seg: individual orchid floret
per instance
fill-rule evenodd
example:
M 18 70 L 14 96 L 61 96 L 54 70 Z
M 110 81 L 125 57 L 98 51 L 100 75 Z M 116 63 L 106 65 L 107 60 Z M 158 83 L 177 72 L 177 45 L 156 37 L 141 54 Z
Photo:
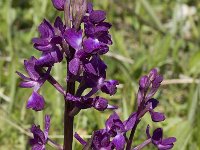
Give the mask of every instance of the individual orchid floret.
M 25 68 L 27 73 L 28 73 L 29 77 L 27 77 L 22 74 L 18 72 L 17 73 L 21 78 L 23 80 L 20 84 L 21 87 L 26 88 L 33 88 L 33 90 L 32 94 L 28 100 L 27 104 L 27 108 L 32 109 L 36 111 L 39 111 L 43 109 L 45 104 L 44 98 L 38 93 L 40 88 L 44 83 L 46 80 L 47 73 L 48 75 L 50 71 L 50 67 L 48 70 L 46 74 L 44 75 L 43 73 L 42 75 L 37 72 L 41 69 L 36 66 L 37 59 L 35 57 L 31 57 L 29 60 L 25 60 L 24 63 Z
M 157 106 L 159 102 L 158 100 L 151 98 L 153 99 L 148 100 L 146 104 L 146 108 L 149 112 L 151 116 L 152 120 L 152 121 L 157 122 L 164 121 L 165 119 L 165 118 L 164 114 L 159 112 L 155 112 L 154 110 Z
M 40 37 L 38 38 L 33 38 L 32 41 L 34 44 L 34 46 L 37 50 L 42 51 L 42 55 L 38 60 L 36 64 L 39 66 L 46 67 L 50 67 L 54 65 L 54 63 L 61 62 L 63 58 L 63 53 L 60 48 L 62 47 L 63 39 L 63 35 L 65 28 L 65 27 L 60 17 L 57 17 L 53 27 L 48 21 L 44 19 L 44 21 L 39 25 L 38 29 L 40 33 Z
M 60 37 L 56 36 L 54 28 L 48 21 L 44 19 L 42 23 L 39 25 L 38 30 L 40 34 L 40 37 L 38 38 L 33 38 L 32 41 L 34 43 L 34 47 L 38 50 L 45 52 L 53 51 L 52 50 L 53 46 L 62 42 L 62 39 Z M 57 43 L 54 42 L 56 41 Z
M 164 114 L 159 112 L 155 112 L 154 109 L 158 106 L 159 102 L 158 100 L 152 98 L 148 100 L 143 106 L 143 108 L 141 103 L 141 105 L 140 109 L 139 107 L 138 119 L 143 117 L 147 111 L 148 112 L 149 112 L 151 116 L 152 121 L 156 122 L 160 122 L 165 120 L 165 118 Z
M 45 103 L 44 97 L 38 93 L 34 91 L 33 92 L 31 96 L 30 96 L 28 100 L 26 108 L 27 106 L 28 109 L 32 109 L 36 111 L 40 111 L 44 109 Z
M 146 132 L 148 139 L 151 139 L 152 144 L 154 144 L 158 149 L 159 150 L 168 150 L 173 148 L 175 141 L 176 143 L 176 139 L 175 137 L 171 137 L 163 139 L 163 132 L 162 128 L 158 128 L 155 130 L 154 131 L 152 136 L 150 136 L 150 132 L 149 131 L 150 127 L 148 124 L 146 131 Z
M 32 150 L 45 150 L 45 145 L 46 145 L 48 140 L 48 136 L 50 125 L 50 117 L 51 116 L 47 115 L 45 117 L 45 128 L 43 132 L 40 128 L 40 126 L 33 125 L 32 124 L 31 131 L 33 134 L 33 139 L 30 140 L 30 143 L 32 147 Z

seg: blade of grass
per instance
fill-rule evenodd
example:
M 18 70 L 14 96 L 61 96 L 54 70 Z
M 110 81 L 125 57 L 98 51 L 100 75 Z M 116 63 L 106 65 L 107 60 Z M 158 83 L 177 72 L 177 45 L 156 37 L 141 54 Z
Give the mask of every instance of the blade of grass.
M 164 32 L 165 32 L 165 28 L 164 30 L 163 26 L 158 18 L 155 13 L 152 7 L 148 1 L 146 0 L 142 0 L 140 1 L 142 5 L 147 12 L 151 18 L 153 22 L 154 22 L 158 29 Z

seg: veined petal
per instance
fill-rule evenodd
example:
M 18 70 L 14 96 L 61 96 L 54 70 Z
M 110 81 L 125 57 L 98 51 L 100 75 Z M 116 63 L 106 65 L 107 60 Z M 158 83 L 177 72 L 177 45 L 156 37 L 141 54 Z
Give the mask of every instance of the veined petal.
M 38 83 L 34 81 L 24 81 L 26 82 L 21 82 L 20 85 L 20 87 L 25 88 L 32 88 L 33 87 Z
M 105 99 L 101 97 L 96 97 L 94 100 L 93 107 L 98 110 L 101 111 L 105 111 L 103 110 L 107 109 L 108 105 L 108 101 Z
M 53 48 L 52 44 L 49 43 L 48 45 L 40 45 L 35 43 L 34 46 L 34 48 L 40 51 L 47 52 L 52 51 L 52 46 Z
M 64 5 L 66 0 L 52 0 L 52 2 L 54 6 L 57 10 L 62 11 L 64 10 Z
M 127 131 L 131 130 L 134 126 L 137 118 L 137 114 L 136 113 L 132 113 L 127 120 L 123 122 L 123 123 L 125 127 L 126 132 Z
M 112 45 L 111 35 L 106 32 L 102 32 L 104 33 L 102 34 L 101 35 L 97 37 L 99 41 L 105 44 Z
M 148 88 L 148 76 L 144 76 L 140 78 L 139 84 L 142 89 L 144 89 Z
M 152 121 L 156 122 L 160 122 L 165 120 L 165 117 L 163 113 L 158 112 L 150 111 L 150 116 L 151 114 Z
M 57 17 L 54 23 L 54 27 L 57 28 L 62 32 L 64 31 L 64 25 L 61 18 L 59 17 Z
M 152 110 L 156 108 L 158 106 L 159 102 L 159 101 L 153 98 L 149 99 L 146 103 L 146 105 L 150 105 L 150 109 Z
M 93 11 L 93 4 L 90 2 L 88 2 L 87 5 L 87 12 L 90 13 Z
M 109 80 L 104 82 L 102 88 L 101 86 L 101 91 L 107 94 L 114 95 L 115 94 L 117 90 L 117 85 L 120 83 L 116 80 Z
M 41 144 L 45 144 L 46 143 L 45 136 L 43 132 L 40 128 L 40 126 L 33 125 L 32 124 L 31 131 L 33 134 L 34 139 L 34 143 L 32 144 L 40 143 Z
M 72 74 L 76 76 L 77 75 L 78 75 L 80 67 L 80 63 L 81 63 L 80 59 L 76 58 L 73 58 L 69 63 L 69 70 Z
M 174 137 L 168 137 L 170 138 L 163 139 L 162 142 L 163 145 L 174 144 L 172 143 L 176 142 L 176 138 Z
M 120 134 L 116 135 L 112 141 L 112 142 L 115 146 L 116 150 L 123 150 L 126 142 L 125 140 L 125 136 L 124 138 L 123 134 Z
M 32 41 L 33 43 L 43 46 L 45 46 L 49 44 L 49 38 L 33 38 Z
M 32 146 L 32 150 L 45 150 L 45 145 L 37 144 L 36 144 Z
M 26 76 L 21 73 L 17 71 L 16 72 L 21 79 L 25 81 L 31 81 L 31 78 L 26 77 Z
M 96 11 L 92 11 L 89 17 L 90 21 L 94 23 L 98 23 L 104 21 L 106 19 L 106 15 L 105 11 L 99 10 L 94 10 Z
M 98 39 L 95 39 L 89 38 L 83 42 L 83 45 L 85 52 L 90 53 L 91 53 L 95 50 L 100 48 L 101 46 L 101 44 Z
M 44 109 L 45 102 L 43 96 L 39 95 L 37 92 L 33 91 L 33 92 L 29 99 L 28 98 L 27 107 L 28 109 L 32 109 L 36 111 L 40 111 Z
M 24 63 L 25 68 L 27 72 L 31 78 L 32 79 L 36 81 L 37 80 L 41 77 L 40 76 L 36 70 L 36 68 L 35 64 L 37 60 L 36 58 L 32 56 L 29 60 L 25 60 Z
M 64 34 L 64 37 L 65 39 L 71 47 L 72 47 L 76 50 L 80 50 L 82 47 L 82 30 L 79 30 L 78 33 L 75 29 L 69 28 L 71 29 L 66 30 Z
M 45 19 L 44 19 L 42 23 L 39 25 L 38 30 L 40 33 L 40 37 L 43 38 L 49 38 L 54 36 L 55 34 L 54 35 L 54 30 L 51 24 Z
M 88 74 L 91 74 L 96 76 L 105 78 L 106 74 L 106 69 L 107 67 L 105 63 L 101 60 L 99 56 L 93 56 L 91 60 L 87 63 L 84 65 L 85 72 Z
M 46 67 L 50 67 L 54 65 L 54 63 L 57 63 L 62 61 L 63 57 L 63 55 L 61 51 L 60 51 L 58 47 L 54 47 L 54 51 L 47 53 L 43 53 L 43 55 L 37 60 L 36 64 L 37 66 Z
M 106 129 L 109 131 L 113 125 L 113 120 L 120 120 L 120 119 L 117 113 L 115 112 L 111 115 L 110 116 L 107 120 L 105 124 L 106 125 Z
M 169 150 L 173 148 L 174 144 L 165 145 L 159 144 L 158 143 L 157 148 L 160 150 Z
M 163 136 L 163 132 L 162 128 L 156 128 L 158 129 L 154 130 L 152 138 L 152 142 L 156 145 L 158 145 L 162 140 Z

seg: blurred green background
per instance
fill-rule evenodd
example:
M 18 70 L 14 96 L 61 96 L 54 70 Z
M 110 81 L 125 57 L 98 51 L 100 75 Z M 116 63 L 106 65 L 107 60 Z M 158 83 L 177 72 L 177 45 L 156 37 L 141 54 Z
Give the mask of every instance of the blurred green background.
M 120 85 L 117 93 L 114 97 L 109 97 L 100 93 L 100 95 L 110 99 L 110 103 L 118 105 L 121 108 L 117 110 L 122 119 L 126 119 L 131 112 L 135 110 L 135 101 L 138 85 L 139 76 L 146 74 L 152 67 L 157 67 L 160 73 L 164 76 L 165 80 L 159 91 L 155 96 L 160 101 L 160 105 L 158 109 L 166 114 L 167 118 L 163 123 L 156 124 L 151 122 L 148 113 L 144 118 L 137 130 L 134 144 L 136 145 L 142 142 L 146 138 L 145 131 L 146 125 L 149 124 L 154 128 L 163 126 L 165 136 L 177 136 L 177 141 L 174 148 L 176 150 L 200 150 L 200 81 L 200 0 L 194 0 L 100 0 L 102 1 L 95 0 L 94 5 L 96 9 L 102 9 L 107 11 L 107 20 L 113 24 L 111 32 L 113 39 L 113 44 L 109 53 L 103 58 L 109 67 L 108 70 L 108 78 L 116 79 L 120 81 Z M 49 83 L 45 83 L 42 92 L 46 100 L 46 107 L 44 111 L 36 113 L 25 108 L 27 100 L 31 93 L 30 89 L 22 89 L 18 87 L 20 80 L 15 71 L 25 72 L 23 68 L 23 60 L 28 58 L 32 55 L 39 56 L 39 53 L 33 49 L 31 42 L 31 38 L 38 36 L 37 27 L 44 17 L 53 22 L 56 16 L 63 14 L 54 9 L 50 0 L 0 0 L 0 150 L 23 150 L 30 149 L 28 142 L 28 130 L 32 123 L 40 124 L 43 129 L 43 120 L 44 114 L 50 114 L 52 119 L 52 124 L 50 130 L 50 137 L 62 145 L 63 138 L 63 98 L 54 89 Z M 106 111 L 101 113 L 91 109 L 82 111 L 75 120 L 75 130 L 84 137 L 88 138 L 93 130 L 103 128 L 105 121 L 111 113 L 111 111 Z M 56 65 L 53 70 L 53 74 L 57 80 L 65 87 L 65 63 Z M 75 139 L 74 145 L 74 149 L 82 149 Z M 151 146 L 145 149 L 155 149 Z M 52 149 L 48 146 L 47 149 Z

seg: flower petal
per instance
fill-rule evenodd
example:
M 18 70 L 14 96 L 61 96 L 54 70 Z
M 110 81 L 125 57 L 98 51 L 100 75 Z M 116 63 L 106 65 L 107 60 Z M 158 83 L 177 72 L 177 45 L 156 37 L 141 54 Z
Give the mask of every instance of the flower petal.
M 170 138 L 163 139 L 162 142 L 163 145 L 174 144 L 172 143 L 176 142 L 176 138 L 174 137 L 168 137 Z
M 40 126 L 32 125 L 31 130 L 32 134 L 33 132 L 34 142 L 36 142 L 32 144 L 34 144 L 38 143 L 43 144 L 47 143 L 46 142 L 45 136 L 43 132 L 40 128 Z
M 49 22 L 49 20 L 48 22 L 45 18 L 42 23 L 39 25 L 38 30 L 40 33 L 40 37 L 43 38 L 49 38 L 54 36 L 55 34 L 54 35 L 54 30 L 52 26 Z
M 30 81 L 32 80 L 21 73 L 17 71 L 16 72 L 21 79 L 25 81 Z
M 38 83 L 34 81 L 24 81 L 26 82 L 21 82 L 20 85 L 20 87 L 25 88 L 32 88 L 33 87 Z
M 72 47 L 76 50 L 80 50 L 82 47 L 82 30 L 78 31 L 78 33 L 75 29 L 69 28 L 71 29 L 66 30 L 64 34 L 64 37 L 65 39 L 71 47 Z
M 110 116 L 106 121 L 106 123 L 105 123 L 107 131 L 109 131 L 113 125 L 113 120 L 120 120 L 120 119 L 117 113 L 115 112 L 114 111 L 112 115 L 110 115 Z
M 70 73 L 71 73 L 76 76 L 77 75 L 78 75 L 80 67 L 80 63 L 81 63 L 80 59 L 76 58 L 73 58 L 69 63 L 69 69 Z
M 36 111 L 40 111 L 44 109 L 45 102 L 43 96 L 39 95 L 38 93 L 33 91 L 33 93 L 32 94 L 28 100 L 27 104 L 27 108 L 30 109 L 30 108 Z
M 150 105 L 150 109 L 152 110 L 156 108 L 158 106 L 159 102 L 159 101 L 153 98 L 149 99 L 146 103 L 146 105 Z
M 45 145 L 37 144 L 36 144 L 32 146 L 32 150 L 45 150 Z
M 165 120 L 165 117 L 163 113 L 158 112 L 150 111 L 150 113 L 152 121 L 156 122 L 160 122 Z
M 62 11 L 64 10 L 64 5 L 66 0 L 52 0 L 52 2 L 54 6 L 57 10 Z
M 132 129 L 135 124 L 137 118 L 137 114 L 136 113 L 132 113 L 126 121 L 123 122 L 125 123 L 123 123 L 125 127 L 125 130 L 128 131 Z
M 55 21 L 54 23 L 54 27 L 57 28 L 62 32 L 64 31 L 64 25 L 61 18 L 58 16 Z
M 125 137 L 121 134 L 117 134 L 119 135 L 116 135 L 112 141 L 112 142 L 114 145 L 116 149 L 117 150 L 123 150 L 126 142 L 125 139 Z
M 41 77 L 40 76 L 36 70 L 38 68 L 35 66 L 37 59 L 36 58 L 32 56 L 29 60 L 25 60 L 24 63 L 25 68 L 27 72 L 31 78 L 32 79 L 36 81 L 37 80 Z
M 89 53 L 93 53 L 93 51 L 99 49 L 101 45 L 101 44 L 98 39 L 95 39 L 89 38 L 83 42 L 83 45 L 85 52 Z
M 50 67 L 54 65 L 54 63 L 57 63 L 62 61 L 63 57 L 63 55 L 59 48 L 56 46 L 55 48 L 54 46 L 54 51 L 47 53 L 43 53 L 43 55 L 37 60 L 36 65 L 42 67 Z
M 101 86 L 101 91 L 107 94 L 114 95 L 116 93 L 117 89 L 117 85 L 119 85 L 119 82 L 116 80 L 107 80 L 109 81 L 104 81 L 102 88 Z
M 162 140 L 163 136 L 163 132 L 162 128 L 156 128 L 158 129 L 154 130 L 152 138 L 152 142 L 156 145 L 158 145 Z
M 105 99 L 101 97 L 96 97 L 94 100 L 93 107 L 98 110 L 101 111 L 105 111 L 103 110 L 107 109 L 108 105 L 108 101 Z
M 105 11 L 99 10 L 94 10 L 96 11 L 92 11 L 89 17 L 90 21 L 94 23 L 98 23 L 106 19 L 106 15 Z

